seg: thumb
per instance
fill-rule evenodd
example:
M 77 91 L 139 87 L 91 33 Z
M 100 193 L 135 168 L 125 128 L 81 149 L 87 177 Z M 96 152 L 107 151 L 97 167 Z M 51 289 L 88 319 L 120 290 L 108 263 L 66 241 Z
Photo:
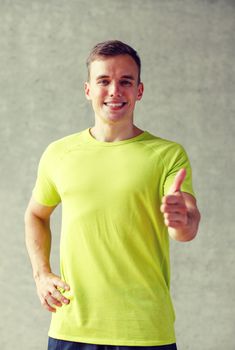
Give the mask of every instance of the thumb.
M 172 194 L 176 192 L 180 191 L 181 187 L 182 184 L 186 176 L 186 169 L 183 168 L 179 170 L 174 179 L 174 181 L 170 188 L 169 193 Z

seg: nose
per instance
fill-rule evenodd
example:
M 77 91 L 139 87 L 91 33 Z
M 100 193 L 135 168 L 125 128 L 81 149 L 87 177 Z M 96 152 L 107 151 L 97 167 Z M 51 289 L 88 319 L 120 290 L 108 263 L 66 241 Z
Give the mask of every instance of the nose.
M 120 96 L 121 96 L 121 93 L 119 84 L 116 82 L 112 82 L 109 86 L 109 94 L 111 97 Z

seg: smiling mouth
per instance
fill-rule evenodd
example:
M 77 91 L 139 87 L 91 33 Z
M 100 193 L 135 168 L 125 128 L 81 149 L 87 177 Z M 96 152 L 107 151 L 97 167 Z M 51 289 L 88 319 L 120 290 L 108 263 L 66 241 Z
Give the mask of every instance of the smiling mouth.
M 104 103 L 107 107 L 116 108 L 122 108 L 123 106 L 127 104 L 127 102 L 123 102 L 117 103 L 118 102 L 114 103 L 116 102 L 104 102 Z

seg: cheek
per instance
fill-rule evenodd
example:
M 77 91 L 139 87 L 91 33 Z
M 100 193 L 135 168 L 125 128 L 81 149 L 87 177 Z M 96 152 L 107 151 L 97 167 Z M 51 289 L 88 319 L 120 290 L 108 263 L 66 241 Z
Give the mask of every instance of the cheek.
M 131 105 L 135 105 L 137 99 L 137 95 L 133 94 L 130 98 L 130 101 Z
M 100 104 L 102 102 L 103 96 L 98 92 L 93 92 L 92 97 L 92 103 L 95 104 Z
M 105 98 L 106 94 L 106 91 L 102 89 L 101 89 L 97 91 L 96 91 L 94 95 L 94 98 L 97 100 L 101 101 Z

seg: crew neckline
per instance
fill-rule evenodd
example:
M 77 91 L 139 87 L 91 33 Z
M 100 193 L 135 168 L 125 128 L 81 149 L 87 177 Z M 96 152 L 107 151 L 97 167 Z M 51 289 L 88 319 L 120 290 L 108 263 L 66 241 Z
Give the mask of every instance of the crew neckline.
M 108 147 L 121 145 L 137 141 L 144 139 L 148 132 L 145 130 L 140 134 L 131 138 L 117 141 L 100 141 L 96 139 L 91 135 L 90 130 L 91 129 L 90 127 L 85 130 L 85 136 L 88 142 L 94 144 L 104 146 L 108 146 Z

